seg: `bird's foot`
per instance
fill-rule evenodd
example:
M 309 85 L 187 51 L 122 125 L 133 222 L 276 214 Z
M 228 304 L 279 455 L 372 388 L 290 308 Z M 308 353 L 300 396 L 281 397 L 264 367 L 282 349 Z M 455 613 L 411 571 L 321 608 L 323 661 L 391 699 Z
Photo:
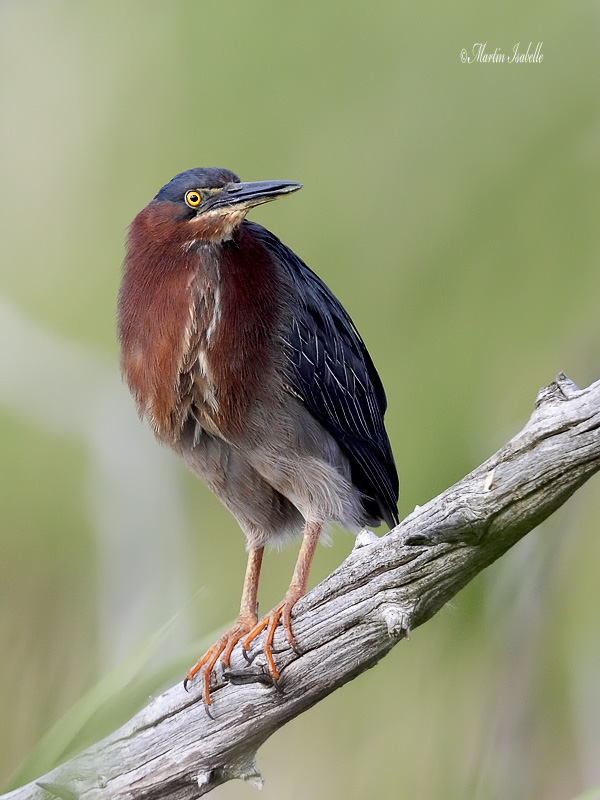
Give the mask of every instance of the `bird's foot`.
M 280 674 L 276 667 L 272 650 L 273 639 L 277 625 L 281 621 L 288 642 L 295 649 L 295 642 L 291 626 L 291 616 L 292 610 L 298 599 L 304 595 L 304 591 L 290 587 L 281 603 L 259 621 L 255 617 L 240 617 L 234 626 L 225 632 L 217 641 L 188 672 L 183 684 L 186 690 L 191 681 L 199 674 L 201 680 L 202 698 L 205 705 L 209 707 L 212 703 L 210 696 L 210 677 L 219 659 L 223 669 L 227 669 L 233 649 L 240 640 L 244 653 L 248 650 L 256 637 L 266 629 L 266 636 L 263 648 L 267 661 L 270 676 L 275 681 L 279 679 Z
M 229 665 L 231 654 L 235 646 L 240 639 L 253 631 L 257 621 L 256 616 L 251 617 L 240 617 L 234 626 L 227 630 L 217 641 L 199 660 L 188 672 L 183 684 L 186 691 L 189 684 L 199 672 L 201 678 L 202 698 L 205 705 L 209 707 L 212 703 L 210 696 L 210 678 L 216 664 L 220 657 L 222 669 L 226 669 Z
M 282 602 L 273 609 L 252 628 L 243 639 L 242 644 L 244 651 L 248 650 L 252 642 L 263 630 L 267 631 L 263 648 L 267 661 L 270 674 L 274 681 L 279 680 L 279 672 L 276 667 L 272 650 L 272 644 L 277 624 L 281 621 L 287 639 L 292 648 L 297 649 L 291 627 L 291 612 L 297 601 L 304 595 L 304 591 L 290 586 Z

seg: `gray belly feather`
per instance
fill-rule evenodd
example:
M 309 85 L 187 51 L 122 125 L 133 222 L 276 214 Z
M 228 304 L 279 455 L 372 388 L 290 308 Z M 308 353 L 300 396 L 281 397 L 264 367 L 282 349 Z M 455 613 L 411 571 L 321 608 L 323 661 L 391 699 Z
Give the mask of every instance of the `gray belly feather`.
M 333 522 L 356 532 L 364 525 L 374 521 L 365 517 L 358 490 L 352 485 L 348 460 L 333 438 L 298 400 L 282 390 L 280 397 L 268 404 L 257 402 L 248 415 L 245 433 L 235 441 L 227 441 L 196 418 L 189 416 L 176 449 L 192 471 L 200 477 L 236 517 L 250 544 L 258 546 L 300 534 L 306 519 L 326 524 Z

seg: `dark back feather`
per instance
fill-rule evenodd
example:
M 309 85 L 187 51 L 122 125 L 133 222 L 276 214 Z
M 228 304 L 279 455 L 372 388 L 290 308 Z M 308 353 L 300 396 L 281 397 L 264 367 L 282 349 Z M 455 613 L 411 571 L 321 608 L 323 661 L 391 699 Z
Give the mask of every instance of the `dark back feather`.
M 353 484 L 362 492 L 365 511 L 375 519 L 383 519 L 391 527 L 398 522 L 398 477 L 388 437 L 384 425 L 384 415 L 387 405 L 384 388 L 370 356 L 352 320 L 336 297 L 309 267 L 274 235 L 259 225 L 246 221 L 244 223 L 271 253 L 279 267 L 285 271 L 291 291 L 293 307 L 291 321 L 283 331 L 287 357 L 289 388 L 332 435 L 350 459 Z

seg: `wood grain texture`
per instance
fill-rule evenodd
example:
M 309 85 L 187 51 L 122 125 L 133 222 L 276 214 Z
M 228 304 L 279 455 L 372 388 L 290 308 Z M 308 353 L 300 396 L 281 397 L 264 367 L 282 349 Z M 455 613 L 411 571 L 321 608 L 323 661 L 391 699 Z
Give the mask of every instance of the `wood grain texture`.
M 261 784 L 254 757 L 261 744 L 284 724 L 374 664 L 412 629 L 428 620 L 470 580 L 565 502 L 600 466 L 600 381 L 581 391 L 563 375 L 539 393 L 534 412 L 524 429 L 482 465 L 430 502 L 416 509 L 386 536 L 379 538 L 367 532 L 360 534 L 352 554 L 330 576 L 296 604 L 293 622 L 299 653 L 292 652 L 279 629 L 274 640 L 282 676 L 277 689 L 268 684 L 258 641 L 248 665 L 236 649 L 232 657 L 228 683 L 222 679 L 214 692 L 210 718 L 193 689 L 188 695 L 179 684 L 155 699 L 115 733 L 33 783 L 2 796 L 3 800 L 46 800 L 51 797 L 111 800 L 163 798 L 182 800 L 199 797 L 229 779 L 240 778 Z

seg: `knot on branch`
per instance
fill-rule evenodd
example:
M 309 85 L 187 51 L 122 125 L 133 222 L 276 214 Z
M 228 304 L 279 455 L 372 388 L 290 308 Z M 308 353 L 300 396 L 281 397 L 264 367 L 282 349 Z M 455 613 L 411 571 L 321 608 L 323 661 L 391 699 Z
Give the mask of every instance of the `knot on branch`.
M 410 621 L 413 610 L 404 607 L 397 603 L 387 603 L 380 608 L 380 615 L 386 626 L 388 635 L 390 638 L 398 640 L 403 637 L 409 639 L 410 631 Z
M 218 786 L 232 779 L 238 779 L 247 782 L 255 788 L 259 790 L 263 789 L 264 782 L 256 763 L 254 755 L 245 758 L 235 763 L 228 764 L 218 768 L 199 773 L 195 778 L 199 791 L 199 796 L 202 796 L 211 791 Z
M 555 379 L 547 386 L 540 389 L 536 398 L 535 405 L 536 409 L 546 403 L 561 402 L 572 398 L 581 391 L 577 385 L 562 372 L 560 372 Z

